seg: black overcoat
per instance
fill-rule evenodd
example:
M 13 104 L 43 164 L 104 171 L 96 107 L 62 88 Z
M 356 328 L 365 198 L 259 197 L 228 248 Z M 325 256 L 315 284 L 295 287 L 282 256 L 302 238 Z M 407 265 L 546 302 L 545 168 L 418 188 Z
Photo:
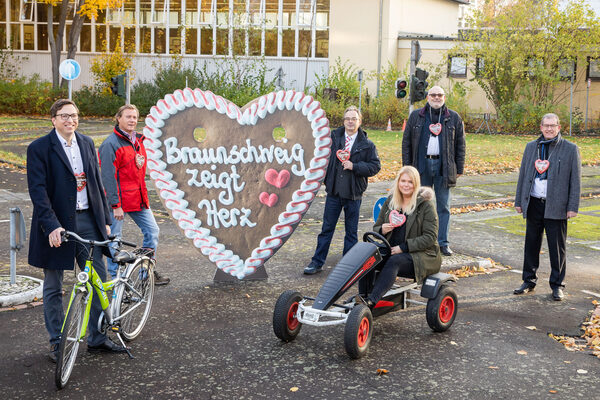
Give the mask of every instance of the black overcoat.
M 49 134 L 36 140 L 29 145 L 27 151 L 27 177 L 30 197 L 34 207 L 31 225 L 28 262 L 32 266 L 51 269 L 74 269 L 75 243 L 71 241 L 63 244 L 56 249 L 49 246 L 48 235 L 59 226 L 71 231 L 77 231 L 76 222 L 76 201 L 77 193 L 75 177 L 62 145 L 54 129 Z M 92 139 L 75 131 L 77 141 L 82 156 L 83 168 L 87 178 L 87 190 L 89 206 L 104 241 L 106 238 L 106 226 L 111 224 L 111 218 L 100 176 L 97 156 Z

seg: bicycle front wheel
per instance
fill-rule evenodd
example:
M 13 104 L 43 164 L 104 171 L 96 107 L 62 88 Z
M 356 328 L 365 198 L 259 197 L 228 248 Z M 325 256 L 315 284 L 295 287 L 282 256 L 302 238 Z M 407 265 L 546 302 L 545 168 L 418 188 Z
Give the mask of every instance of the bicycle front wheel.
M 61 339 L 59 344 L 55 374 L 55 383 L 58 389 L 64 388 L 69 380 L 77 355 L 79 346 L 85 334 L 81 332 L 84 321 L 84 317 L 87 301 L 87 297 L 86 293 L 78 290 L 74 297 L 66 316 L 61 335 Z
M 153 262 L 147 258 L 143 258 L 136 261 L 128 270 L 126 274 L 126 281 L 118 292 L 116 300 L 119 306 L 117 316 L 120 320 L 120 331 L 125 341 L 130 341 L 136 338 L 141 332 L 150 314 L 153 299 L 154 287 L 154 283 Z

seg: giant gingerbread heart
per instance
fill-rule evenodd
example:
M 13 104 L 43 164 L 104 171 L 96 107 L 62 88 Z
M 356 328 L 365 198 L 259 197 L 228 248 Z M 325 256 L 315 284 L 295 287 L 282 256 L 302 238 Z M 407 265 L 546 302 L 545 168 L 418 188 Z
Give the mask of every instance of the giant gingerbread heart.
M 312 202 L 324 178 L 330 154 L 331 139 L 328 121 L 318 102 L 308 95 L 292 91 L 271 93 L 261 97 L 241 109 L 234 104 L 210 92 L 187 88 L 165 96 L 149 112 L 144 130 L 148 155 L 148 168 L 164 204 L 185 234 L 200 251 L 221 270 L 240 279 L 252 274 L 281 247 L 293 232 Z M 278 127 L 285 129 L 285 137 L 279 141 L 273 138 L 273 131 Z M 204 139 L 194 139 L 195 128 L 203 128 L 206 135 Z

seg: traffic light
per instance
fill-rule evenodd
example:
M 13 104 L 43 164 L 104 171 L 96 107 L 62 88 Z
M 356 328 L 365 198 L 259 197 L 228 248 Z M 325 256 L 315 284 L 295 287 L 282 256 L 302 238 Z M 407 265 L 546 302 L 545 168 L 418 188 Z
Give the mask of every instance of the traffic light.
M 122 74 L 111 78 L 111 89 L 113 94 L 121 97 L 125 98 L 126 92 L 126 74 Z
M 400 99 L 406 97 L 407 93 L 407 88 L 408 84 L 406 80 L 404 79 L 397 79 L 395 84 L 396 92 L 395 90 L 396 97 Z
M 415 75 L 412 77 L 410 91 L 410 104 L 420 101 L 426 98 L 428 92 L 426 90 L 428 83 L 426 80 L 430 74 L 428 72 L 419 68 L 416 68 Z

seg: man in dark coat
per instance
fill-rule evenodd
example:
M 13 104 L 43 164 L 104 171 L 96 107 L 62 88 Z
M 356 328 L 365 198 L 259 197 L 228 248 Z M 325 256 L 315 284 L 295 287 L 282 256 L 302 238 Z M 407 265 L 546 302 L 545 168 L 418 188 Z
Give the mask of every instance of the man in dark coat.
M 110 230 L 111 219 L 102 184 L 93 140 L 75 131 L 78 125 L 78 109 L 71 100 L 62 99 L 55 102 L 50 109 L 51 117 L 54 128 L 49 134 L 32 142 L 27 148 L 27 176 L 30 197 L 34 207 L 31 225 L 30 243 L 28 260 L 29 264 L 44 269 L 44 282 L 43 291 L 45 324 L 50 336 L 51 349 L 49 356 L 55 363 L 64 317 L 62 297 L 63 270 L 74 270 L 74 258 L 83 270 L 88 253 L 84 246 L 73 241 L 61 244 L 61 232 L 65 230 L 74 231 L 85 239 L 106 240 Z M 117 345 L 98 332 L 97 325 L 101 310 L 100 301 L 94 292 L 92 304 L 88 342 L 88 351 L 126 351 L 123 347 Z M 93 267 L 102 280 L 106 280 L 106 270 L 102 256 L 102 249 L 98 247 L 94 249 Z
M 566 271 L 566 253 L 567 219 L 577 216 L 580 198 L 581 184 L 581 162 L 578 147 L 561 136 L 559 118 L 556 114 L 546 114 L 542 119 L 540 128 L 542 134 L 535 140 L 528 143 L 524 151 L 516 190 L 515 205 L 516 211 L 523 214 L 526 222 L 523 269 L 523 284 L 513 292 L 518 295 L 532 291 L 536 285 L 543 231 L 546 232 L 551 269 L 549 281 L 553 299 L 559 301 L 563 300 L 564 294 L 562 289 Z
M 443 89 L 438 86 L 433 86 L 428 93 L 426 106 L 411 113 L 404 131 L 402 143 L 402 165 L 411 165 L 419 171 L 422 185 L 434 188 L 436 199 L 436 205 L 439 221 L 438 241 L 440 246 L 441 253 L 446 256 L 453 255 L 449 245 L 450 198 L 450 188 L 456 186 L 457 178 L 463 174 L 465 155 L 465 147 L 464 124 L 459 115 L 445 106 L 445 95 Z
M 345 110 L 344 117 L 344 125 L 331 133 L 331 154 L 325 178 L 325 183 L 327 195 L 323 217 L 322 231 L 318 236 L 316 250 L 309 265 L 304 269 L 304 273 L 310 275 L 320 272 L 326 259 L 338 219 L 342 210 L 344 209 L 345 231 L 343 255 L 359 241 L 357 236 L 359 215 L 363 192 L 367 189 L 368 178 L 377 174 L 381 168 L 379 158 L 374 143 L 367 138 L 366 133 L 360 127 L 362 119 L 360 112 L 354 105 Z

